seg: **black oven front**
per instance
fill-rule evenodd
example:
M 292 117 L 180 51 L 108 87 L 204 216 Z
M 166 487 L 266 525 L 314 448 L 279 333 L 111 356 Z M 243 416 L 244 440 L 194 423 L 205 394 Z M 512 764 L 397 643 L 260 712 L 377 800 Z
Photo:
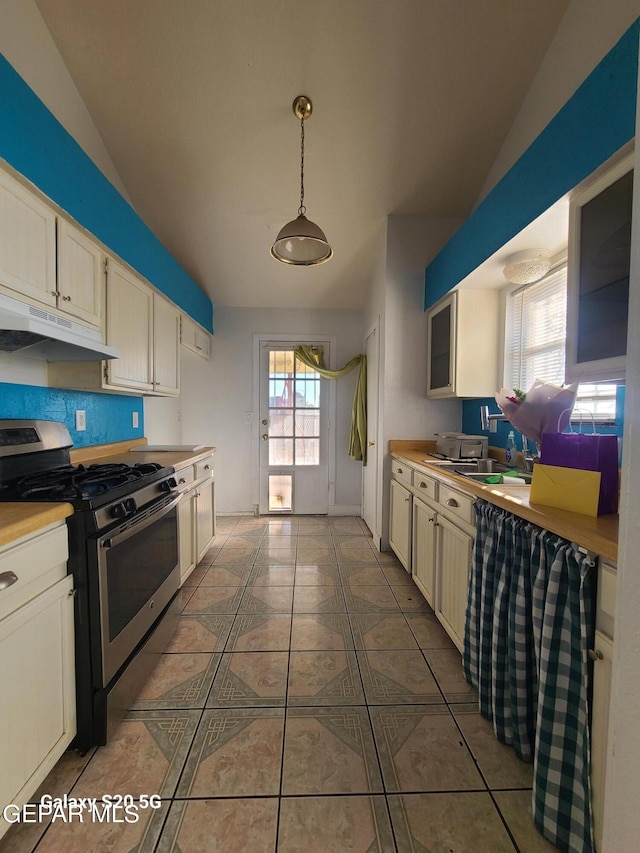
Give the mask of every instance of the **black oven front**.
M 180 495 L 169 494 L 149 505 L 122 524 L 98 537 L 95 542 L 97 562 L 100 642 L 94 646 L 94 654 L 99 654 L 93 669 L 98 688 L 107 686 L 157 620 L 178 589 L 179 583 L 177 523 L 177 507 Z

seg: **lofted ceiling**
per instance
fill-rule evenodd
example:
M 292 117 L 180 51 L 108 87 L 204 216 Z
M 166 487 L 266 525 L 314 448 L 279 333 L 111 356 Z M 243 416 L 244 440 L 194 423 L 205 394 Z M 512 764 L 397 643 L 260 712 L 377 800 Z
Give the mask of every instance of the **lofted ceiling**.
M 37 6 L 88 109 L 136 211 L 218 306 L 360 309 L 365 304 L 386 215 L 468 216 L 565 10 L 567 0 L 334 0 L 38 0 Z M 296 215 L 299 202 L 300 127 L 290 107 L 295 96 L 304 93 L 313 100 L 314 112 L 305 125 L 305 199 L 308 217 L 322 227 L 336 254 L 327 264 L 310 268 L 288 267 L 270 258 L 269 248 L 280 228 Z

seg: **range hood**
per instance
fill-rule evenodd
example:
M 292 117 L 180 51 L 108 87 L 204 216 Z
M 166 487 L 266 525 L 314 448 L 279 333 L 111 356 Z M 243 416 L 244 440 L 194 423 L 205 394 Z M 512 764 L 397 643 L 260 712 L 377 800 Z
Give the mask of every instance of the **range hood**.
M 32 306 L 0 294 L 0 352 L 7 352 L 33 359 L 48 361 L 93 361 L 120 357 L 119 351 L 104 345 L 98 330 L 92 329 L 70 319 L 51 313 L 44 308 Z

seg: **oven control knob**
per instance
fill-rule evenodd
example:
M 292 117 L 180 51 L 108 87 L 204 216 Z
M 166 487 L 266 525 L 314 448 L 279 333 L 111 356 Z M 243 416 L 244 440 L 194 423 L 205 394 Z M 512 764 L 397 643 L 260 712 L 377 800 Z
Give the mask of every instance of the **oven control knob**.
M 128 513 L 124 502 L 120 502 L 115 504 L 111 507 L 110 512 L 111 516 L 115 518 L 125 518 Z
M 171 477 L 163 481 L 159 484 L 161 492 L 169 492 L 174 489 L 177 485 L 175 478 Z
M 127 515 L 132 515 L 137 509 L 136 502 L 134 498 L 127 498 L 124 502 L 125 510 L 126 508 Z

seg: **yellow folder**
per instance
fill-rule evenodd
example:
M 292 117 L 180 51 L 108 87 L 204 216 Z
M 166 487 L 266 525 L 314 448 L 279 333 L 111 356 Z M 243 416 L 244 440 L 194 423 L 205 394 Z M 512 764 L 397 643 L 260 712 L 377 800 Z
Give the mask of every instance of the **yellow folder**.
M 536 463 L 533 469 L 533 475 L 531 485 L 530 502 L 541 504 L 592 516 L 597 516 L 601 476 L 600 472 L 540 464 Z

